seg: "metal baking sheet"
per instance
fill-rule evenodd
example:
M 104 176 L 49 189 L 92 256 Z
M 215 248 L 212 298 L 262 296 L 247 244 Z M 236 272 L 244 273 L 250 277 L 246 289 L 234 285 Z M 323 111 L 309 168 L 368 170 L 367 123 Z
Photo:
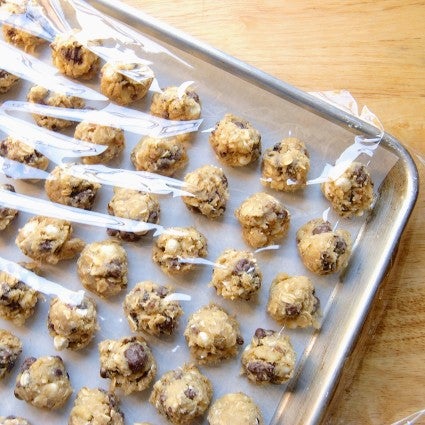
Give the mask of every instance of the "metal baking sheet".
M 239 358 L 218 366 L 200 368 L 213 382 L 215 399 L 224 393 L 242 390 L 253 397 L 261 408 L 266 423 L 307 425 L 319 423 L 345 360 L 348 356 L 391 258 L 416 199 L 418 187 L 416 169 L 409 155 L 399 142 L 386 133 L 371 163 L 373 176 L 380 194 L 372 212 L 367 218 L 340 223 L 351 230 L 356 239 L 356 245 L 349 265 L 343 276 L 319 277 L 307 273 L 297 257 L 294 239 L 297 228 L 310 219 L 321 215 L 327 206 L 317 186 L 310 186 L 301 194 L 282 194 L 266 190 L 283 201 L 291 212 L 292 218 L 290 233 L 278 250 L 256 254 L 265 277 L 257 304 L 241 302 L 234 303 L 222 300 L 207 286 L 212 271 L 207 267 L 201 267 L 186 279 L 169 279 L 150 263 L 151 237 L 139 243 L 126 245 L 130 258 L 129 289 L 138 281 L 149 279 L 162 283 L 172 283 L 179 292 L 188 292 L 193 300 L 183 306 L 185 314 L 180 323 L 178 337 L 167 339 L 148 338 L 159 365 L 157 376 L 190 360 L 182 335 L 188 314 L 210 301 L 215 301 L 236 315 L 241 324 L 242 333 L 247 344 L 257 326 L 279 329 L 264 312 L 270 282 L 278 272 L 309 275 L 315 283 L 324 313 L 320 331 L 304 330 L 289 331 L 297 354 L 296 376 L 285 386 L 255 386 L 239 375 Z M 189 65 L 162 54 L 147 55 L 162 87 L 193 79 L 203 105 L 203 129 L 211 128 L 228 111 L 249 119 L 263 134 L 263 150 L 281 139 L 294 124 L 301 128 L 312 158 L 311 176 L 318 176 L 326 163 L 336 159 L 335 155 L 351 144 L 355 134 L 376 136 L 376 129 L 362 121 L 254 68 L 197 41 L 117 1 L 90 0 L 91 5 L 136 29 L 162 45 Z M 230 181 L 231 197 L 225 218 L 215 222 L 188 213 L 179 199 L 161 199 L 161 222 L 164 226 L 179 225 L 194 225 L 206 235 L 209 243 L 209 259 L 213 261 L 224 248 L 246 248 L 232 213 L 242 200 L 255 191 L 264 190 L 259 181 L 259 163 L 247 169 L 224 169 Z M 130 331 L 121 311 L 122 296 L 105 302 L 99 300 L 100 331 L 89 348 L 77 353 L 61 352 L 69 371 L 75 394 L 82 385 L 107 387 L 108 381 L 99 378 L 96 344 L 105 338 L 129 335 Z M 25 346 L 23 355 L 43 355 L 55 352 L 45 327 L 48 302 L 42 302 L 35 318 L 21 330 L 7 323 L 0 322 L 23 338 Z M 0 405 L 0 414 L 22 414 L 37 423 L 65 423 L 75 395 L 62 410 L 55 412 L 41 411 L 14 399 L 12 394 L 16 368 L 6 382 L 0 386 L 0 394 L 7 394 L 7 406 Z M 156 424 L 166 424 L 148 403 L 149 391 L 122 398 L 122 409 L 126 415 L 126 424 L 148 420 Z M 219 165 L 208 147 L 208 132 L 198 134 L 189 148 L 189 166 L 176 176 L 182 178 L 184 173 L 208 162 Z M 69 262 L 61 270 L 50 268 L 49 277 L 60 282 L 67 280 L 70 287 L 80 289 L 79 282 L 75 275 L 75 263 Z M 10 244 L 18 227 L 29 217 L 22 213 L 18 222 L 1 237 L 0 250 L 4 252 L 12 250 L 20 260 L 23 255 Z M 77 235 L 88 241 L 99 240 L 99 235 L 83 226 L 75 226 Z M 97 210 L 104 211 L 110 195 L 106 190 L 96 204 Z M 23 182 L 19 187 L 22 191 L 31 192 L 33 187 Z M 119 165 L 131 168 L 127 154 Z M 138 140 L 128 137 L 127 142 L 128 150 Z M 148 105 L 146 101 L 138 105 L 146 110 Z

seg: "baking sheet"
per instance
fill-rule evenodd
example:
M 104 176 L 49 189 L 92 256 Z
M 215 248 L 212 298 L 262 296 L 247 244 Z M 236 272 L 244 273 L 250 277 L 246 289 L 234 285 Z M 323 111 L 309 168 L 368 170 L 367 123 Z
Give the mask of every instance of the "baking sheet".
M 166 371 L 191 360 L 182 334 L 189 315 L 203 305 L 214 301 L 237 316 L 245 342 L 248 343 L 257 327 L 279 330 L 278 326 L 265 313 L 269 285 L 278 272 L 307 275 L 312 278 L 322 305 L 324 324 L 329 318 L 341 285 L 338 276 L 320 277 L 311 274 L 303 267 L 296 253 L 295 234 L 298 227 L 312 218 L 321 217 L 328 206 L 317 185 L 307 187 L 302 193 L 284 194 L 266 189 L 259 183 L 260 171 L 258 163 L 243 169 L 223 168 L 229 180 L 230 196 L 227 210 L 223 219 L 212 221 L 189 212 L 179 198 L 161 197 L 161 224 L 165 226 L 182 226 L 193 225 L 207 237 L 209 248 L 208 260 L 214 261 L 225 248 L 247 249 L 233 212 L 246 197 L 257 191 L 266 191 L 281 200 L 291 212 L 291 225 L 289 233 L 277 250 L 263 251 L 256 255 L 263 274 L 263 286 L 257 300 L 250 302 L 232 302 L 221 299 L 209 285 L 212 269 L 208 266 L 198 266 L 195 272 L 178 279 L 166 276 L 150 261 L 152 242 L 150 235 L 135 244 L 125 244 L 129 257 L 129 290 L 140 280 L 151 280 L 164 284 L 172 283 L 176 291 L 191 294 L 191 302 L 181 302 L 185 313 L 181 319 L 177 334 L 169 338 L 147 337 L 158 363 L 157 379 Z M 247 119 L 262 133 L 263 149 L 272 146 L 295 128 L 301 131 L 310 153 L 312 167 L 310 177 L 319 176 L 325 164 L 336 160 L 342 151 L 353 143 L 353 131 L 266 90 L 188 53 L 164 44 L 166 48 L 185 61 L 177 61 L 167 54 L 146 54 L 146 58 L 154 63 L 153 68 L 162 87 L 193 80 L 202 103 L 203 125 L 188 149 L 189 165 L 174 177 L 183 178 L 184 174 L 206 163 L 221 166 L 208 144 L 208 130 L 228 111 Z M 106 338 L 118 338 L 132 334 L 122 313 L 121 304 L 125 294 L 113 299 L 98 302 L 100 329 L 94 342 L 82 352 L 61 352 L 69 372 L 75 394 L 81 386 L 107 388 L 108 381 L 99 377 L 97 343 Z M 215 399 L 228 392 L 243 391 L 254 398 L 263 412 L 265 423 L 270 423 L 280 401 L 288 395 L 287 386 L 255 386 L 240 374 L 240 356 L 234 360 L 224 362 L 216 366 L 201 367 L 202 372 L 212 380 Z M 40 302 L 35 316 L 21 329 L 1 320 L 1 326 L 11 330 L 24 340 L 24 351 L 21 357 L 47 355 L 55 352 L 46 327 L 48 300 Z M 0 385 L 0 393 L 6 395 L 7 403 L 0 408 L 0 415 L 12 414 L 25 416 L 35 423 L 65 423 L 74 398 L 70 399 L 65 408 L 55 412 L 41 411 L 13 398 L 13 386 L 18 367 Z M 149 421 L 159 425 L 166 423 L 147 401 L 150 389 L 142 393 L 122 397 L 121 405 L 126 417 L 126 423 Z M 312 357 L 313 347 L 318 341 L 328 346 L 333 342 L 329 339 L 323 341 L 320 334 L 309 330 L 288 330 L 297 354 L 297 375 L 301 376 L 308 363 L 313 363 L 318 359 Z M 394 153 L 380 147 L 370 161 L 373 179 L 377 189 L 398 159 Z M 29 215 L 21 213 L 19 219 L 0 236 L 0 255 L 18 261 L 25 258 L 13 243 L 17 229 L 27 221 Z M 60 267 L 46 267 L 46 277 L 76 290 L 82 288 L 76 275 L 75 261 L 61 263 Z M 330 212 L 330 221 L 348 229 L 355 238 L 365 223 L 366 217 L 350 220 L 339 219 Z M 76 224 L 74 233 L 88 242 L 107 237 L 90 228 Z M 115 162 L 115 166 L 132 168 L 129 158 L 129 152 L 139 138 L 126 133 L 127 149 L 120 161 Z M 39 195 L 45 198 L 41 185 L 19 182 L 14 185 L 19 192 Z M 103 188 L 93 210 L 105 212 L 107 203 L 111 196 L 111 189 Z M 29 88 L 29 84 L 23 84 L 11 93 L 6 98 L 22 99 Z M 151 94 L 136 106 L 148 112 Z M 306 391 L 295 379 L 289 385 L 292 391 Z M 327 326 L 337 325 L 340 318 L 334 318 Z

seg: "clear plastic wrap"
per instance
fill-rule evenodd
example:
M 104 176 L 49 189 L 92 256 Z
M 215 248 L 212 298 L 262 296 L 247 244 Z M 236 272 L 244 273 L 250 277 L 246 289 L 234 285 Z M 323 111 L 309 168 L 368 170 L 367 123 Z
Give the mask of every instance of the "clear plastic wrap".
M 158 233 L 145 235 L 139 242 L 122 243 L 129 257 L 128 290 L 108 299 L 97 297 L 100 328 L 93 342 L 81 352 L 61 351 L 75 392 L 63 409 L 56 411 L 40 410 L 14 398 L 13 391 L 16 367 L 0 391 L 8 400 L 3 413 L 26 416 L 35 423 L 66 423 L 78 389 L 84 386 L 108 389 L 110 382 L 100 377 L 97 344 L 106 339 L 118 339 L 132 334 L 122 306 L 125 296 L 138 282 L 151 281 L 174 288 L 168 299 L 180 301 L 184 313 L 173 335 L 157 337 L 143 333 L 159 365 L 155 381 L 168 371 L 194 361 L 187 347 L 184 331 L 190 315 L 210 303 L 216 303 L 237 319 L 244 342 L 236 356 L 214 365 L 199 365 L 200 371 L 213 382 L 213 402 L 226 393 L 244 391 L 259 405 L 266 423 L 270 423 L 277 407 L 291 386 L 291 380 L 281 385 L 251 383 L 241 372 L 241 353 L 250 342 L 257 328 L 270 329 L 290 337 L 296 354 L 293 382 L 307 362 L 316 362 L 308 356 L 312 345 L 320 335 L 320 323 L 325 320 L 345 277 L 339 273 L 319 275 L 306 269 L 297 252 L 295 232 L 309 220 L 323 218 L 330 222 L 333 231 L 344 229 L 352 235 L 353 253 L 370 211 L 350 219 L 340 217 L 330 206 L 320 191 L 320 184 L 332 178 L 336 180 L 354 160 L 368 167 L 374 186 L 375 197 L 379 196 L 378 189 L 397 159 L 392 153 L 379 146 L 383 130 L 377 125 L 374 137 L 357 135 L 239 78 L 183 52 L 157 42 L 98 12 L 84 1 L 50 1 L 53 12 L 43 15 L 48 19 L 60 16 L 61 32 L 75 28 L 81 29 L 78 40 L 106 60 L 129 60 L 152 65 L 160 87 L 177 86 L 184 92 L 192 81 L 202 103 L 202 120 L 179 121 L 159 120 L 147 114 L 154 89 L 131 107 L 122 108 L 112 103 L 93 111 L 53 108 L 25 103 L 24 87 L 10 99 L 3 95 L 5 113 L 0 114 L 1 129 L 11 134 L 19 121 L 18 136 L 29 142 L 28 131 L 36 129 L 25 112 L 50 114 L 59 118 L 90 119 L 99 124 L 118 126 L 126 130 L 126 147 L 123 154 L 108 164 L 108 172 L 117 171 L 123 187 L 140 189 L 133 180 L 136 175 L 130 161 L 130 151 L 145 133 L 143 120 L 148 118 L 165 130 L 154 136 L 177 135 L 191 131 L 192 140 L 185 142 L 189 153 L 189 165 L 175 173 L 177 180 L 160 177 L 153 191 L 160 194 L 161 213 L 159 225 L 147 223 L 143 230 L 155 229 Z M 297 191 L 281 192 L 262 185 L 260 159 L 245 167 L 232 167 L 223 164 L 209 145 L 211 131 L 227 112 L 249 121 L 261 133 L 263 153 L 285 138 L 300 138 L 305 142 L 310 158 L 311 166 L 305 188 Z M 295 329 L 283 328 L 266 312 L 271 283 L 279 273 L 310 277 L 321 305 L 318 331 L 312 327 Z M 252 247 L 243 239 L 241 228 L 233 214 L 249 196 L 258 192 L 266 192 L 274 197 L 290 211 L 290 225 L 286 236 L 264 247 Z M 180 197 L 162 196 L 162 194 L 187 195 L 183 181 L 185 173 L 210 164 L 223 169 L 228 183 L 230 196 L 223 217 L 212 220 L 188 209 Z M 222 267 L 217 260 L 226 249 L 246 251 L 254 256 L 262 273 L 262 288 L 250 301 L 223 299 L 211 285 L 213 269 Z M 183 275 L 167 275 L 151 259 L 153 246 L 169 227 L 195 227 L 207 240 L 208 254 L 204 257 L 179 256 L 178 263 L 193 265 L 192 270 Z M 22 338 L 25 349 L 21 357 L 55 354 L 55 350 L 45 322 L 49 303 L 43 301 L 28 325 L 20 328 L 2 320 L 2 325 Z M 127 424 L 148 420 L 156 424 L 168 423 L 149 402 L 151 388 L 128 395 L 117 389 Z M 13 185 L 20 196 L 9 194 L 0 198 L 0 204 L 15 208 L 14 199 L 26 200 L 20 209 L 31 201 L 42 216 L 50 208 L 41 184 L 15 181 Z M 75 269 L 75 261 L 65 261 L 59 266 L 44 266 L 47 278 L 57 282 L 65 282 L 68 289 L 78 291 L 82 287 Z M 22 213 L 1 235 L 0 255 L 16 261 L 24 256 L 13 243 L 16 231 L 25 224 L 30 215 Z M 91 217 L 102 227 L 101 218 L 114 220 L 118 217 L 96 214 L 106 211 L 112 196 L 111 188 L 103 187 L 91 213 L 79 210 L 84 223 Z M 106 239 L 108 235 L 93 227 L 75 225 L 75 233 L 88 244 Z M 40 138 L 63 143 L 64 135 L 40 130 Z M 3 21 L 29 30 L 24 19 L 12 20 L 2 15 Z M 40 145 L 33 146 L 47 155 L 52 154 L 52 144 L 43 151 Z M 36 34 L 51 40 L 52 31 L 45 30 Z M 58 163 L 71 154 L 65 153 L 50 159 Z M 97 79 L 83 85 L 96 91 Z M 50 63 L 49 53 L 43 50 L 42 59 Z M 59 214 L 70 209 L 55 204 Z M 207 423 L 205 414 L 193 423 Z M 104 166 L 94 166 L 96 173 L 105 172 Z M 111 228 L 110 221 L 106 221 L 104 227 Z M 141 228 L 125 228 L 136 232 Z M 370 123 L 377 124 L 373 115 Z M 10 115 L 19 112 L 19 118 Z M 358 114 L 363 120 L 368 116 Z M 88 166 L 83 172 L 91 172 Z

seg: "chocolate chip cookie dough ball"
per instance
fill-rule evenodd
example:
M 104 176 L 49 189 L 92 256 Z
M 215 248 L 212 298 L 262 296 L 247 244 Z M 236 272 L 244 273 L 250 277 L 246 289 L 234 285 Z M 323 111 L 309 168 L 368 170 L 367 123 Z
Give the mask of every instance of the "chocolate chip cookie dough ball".
M 154 385 L 149 401 L 157 410 L 160 414 L 164 416 L 173 424 L 190 424 L 197 418 L 204 414 L 210 404 L 212 396 L 212 385 L 208 378 L 203 375 L 195 365 L 187 364 L 182 367 L 165 373 Z
M 289 337 L 278 332 L 258 328 L 255 332 L 250 344 L 244 350 L 242 356 L 242 371 L 250 381 L 261 384 L 264 383 L 281 384 L 287 381 L 293 376 L 296 356 Z
M 123 247 L 116 241 L 110 240 L 106 240 L 101 242 L 94 242 L 87 245 L 83 250 L 77 262 L 77 267 L 78 275 L 84 287 L 88 290 L 95 293 L 100 296 L 106 298 L 116 295 L 127 287 L 128 277 L 128 265 L 127 254 Z
M 296 236 L 298 249 L 299 254 L 305 266 L 311 271 L 320 275 L 328 274 L 340 271 L 347 265 L 351 252 L 352 243 L 350 233 L 345 230 L 333 230 L 330 223 L 321 219 L 314 219 L 302 226 L 298 231 Z
M 4 329 L 0 329 L 0 381 L 8 374 L 10 373 L 13 368 L 15 364 L 17 359 L 22 351 L 22 344 L 19 338 L 8 331 Z
M 237 393 L 229 393 L 216 400 L 212 405 L 209 411 L 207 418 L 209 425 L 226 425 L 230 424 L 235 425 L 264 425 L 264 421 L 260 410 L 253 400 L 245 394 L 241 392 Z
M 215 128 L 210 135 L 209 141 L 218 159 L 225 165 L 236 167 L 245 166 L 257 160 L 261 153 L 261 138 L 260 134 L 247 120 L 238 117 L 232 114 L 226 114 L 222 120 L 218 122 Z
M 93 338 L 98 328 L 96 306 L 92 299 L 85 297 L 79 305 L 72 305 L 67 303 L 56 297 L 51 300 L 50 305 L 47 322 L 49 333 L 53 338 L 54 346 L 56 350 L 70 349 L 71 350 L 79 350 L 87 346 Z
M 19 81 L 19 77 L 16 76 L 4 70 L 0 69 L 0 94 L 2 94 L 6 93 Z
M 82 122 L 77 125 L 74 135 L 75 139 L 80 139 L 84 141 L 100 145 L 104 145 L 108 148 L 99 155 L 89 156 L 83 157 L 82 160 L 84 164 L 92 164 L 107 163 L 117 157 L 123 150 L 125 146 L 124 132 L 120 129 L 87 122 Z
M 131 153 L 131 160 L 137 171 L 146 171 L 166 176 L 170 176 L 186 166 L 188 158 L 185 146 L 175 137 L 164 138 L 144 137 L 140 141 L 134 148 Z
M 17 377 L 14 393 L 16 398 L 23 400 L 36 407 L 50 409 L 58 409 L 64 405 L 72 393 L 72 389 L 67 371 L 61 357 L 57 356 L 46 356 L 37 359 L 33 357 L 29 357 L 25 360 Z
M 144 281 L 139 283 L 126 295 L 123 305 L 124 311 L 130 327 L 133 332 L 139 332 L 143 331 L 154 336 L 158 336 L 162 334 L 171 335 L 177 326 L 179 318 L 183 313 L 179 302 L 173 298 L 173 294 L 169 287 L 158 285 L 150 281 Z
M 124 414 L 120 411 L 119 402 L 117 398 L 114 394 L 98 388 L 94 389 L 84 387 L 79 390 L 68 420 L 68 425 L 124 425 Z
M 366 211 L 370 209 L 374 200 L 374 186 L 370 174 L 365 166 L 358 162 L 353 162 L 344 172 L 341 176 L 334 180 L 326 182 L 321 185 L 322 192 L 326 198 L 331 204 L 333 208 L 340 216 L 349 218 L 355 216 L 361 216 Z
M 243 239 L 252 247 L 259 248 L 276 243 L 284 237 L 289 229 L 290 219 L 289 211 L 274 197 L 263 192 L 259 192 L 247 198 L 239 207 L 235 212 L 235 216 L 238 220 L 242 228 Z
M 57 219 L 39 216 L 37 216 L 30 219 L 19 231 L 15 242 L 24 254 L 36 261 L 45 263 L 56 264 L 61 260 L 70 259 L 82 250 L 85 244 L 81 239 L 76 238 L 72 238 L 73 229 L 71 223 L 64 220 Z
M 116 388 L 121 388 L 126 395 L 136 391 L 142 391 L 148 387 L 154 378 L 157 370 L 156 362 L 150 349 L 143 337 L 139 336 L 134 336 L 117 340 L 104 340 L 99 344 L 100 364 L 100 374 L 102 378 L 109 378 L 111 381 L 111 388 L 112 392 Z
M 318 327 L 318 320 L 320 303 L 318 298 L 315 295 L 315 289 L 310 279 L 304 276 L 289 276 L 284 273 L 279 273 L 273 281 L 271 287 L 268 301 L 267 310 L 271 317 L 281 325 L 291 329 L 299 327 L 304 327 L 311 326 Z
M 0 231 L 6 229 L 13 220 L 18 214 L 18 210 L 13 209 L 11 208 L 4 207 L 0 208 Z M 0 188 L 1 190 L 5 190 L 13 192 L 15 192 L 15 190 L 13 186 L 9 184 L 0 184 Z
M 155 263 L 160 266 L 163 272 L 170 274 L 178 274 L 187 272 L 194 269 L 195 265 L 190 262 L 184 262 L 185 259 L 205 258 L 207 255 L 207 241 L 204 235 L 202 234 L 193 227 L 173 227 L 165 230 L 157 239 L 154 244 L 152 254 L 152 258 Z
M 47 170 L 49 163 L 49 159 L 29 145 L 19 140 L 9 136 L 5 139 L 0 142 L 0 156 L 22 163 L 31 167 L 37 168 L 43 170 Z
M 222 169 L 211 165 L 206 165 L 187 174 L 184 179 L 185 184 L 184 189 L 195 196 L 185 196 L 181 198 L 191 212 L 199 213 L 209 218 L 215 219 L 223 215 L 226 208 L 226 203 L 229 198 L 228 181 Z
M 182 121 L 185 120 L 194 120 L 200 118 L 201 114 L 201 105 L 198 94 L 193 89 L 181 87 L 172 86 L 166 88 L 160 93 L 154 93 L 150 110 L 151 114 L 165 119 Z
M 33 315 L 38 299 L 38 293 L 23 282 L 5 272 L 0 271 L 0 317 L 10 321 L 19 326 L 23 326 L 27 319 Z
M 93 206 L 97 193 L 101 186 L 99 183 L 92 182 L 73 175 L 72 174 L 67 165 L 58 165 L 53 169 L 45 183 L 46 194 L 52 202 L 56 202 L 68 206 L 90 210 Z
M 216 261 L 213 271 L 212 279 L 210 283 L 216 290 L 218 294 L 227 299 L 233 300 L 238 299 L 249 300 L 257 293 L 261 286 L 262 280 L 262 274 L 259 268 L 256 260 L 253 254 L 248 251 L 239 251 L 232 249 L 226 249 L 219 257 Z
M 266 150 L 263 156 L 262 165 L 262 178 L 261 180 L 264 185 L 280 191 L 294 191 L 299 189 L 305 187 L 308 173 L 310 169 L 310 160 L 304 142 L 296 138 L 287 138 L 276 144 L 271 148 Z
M 108 204 L 108 213 L 115 216 L 139 221 L 149 223 L 156 224 L 159 222 L 160 210 L 160 205 L 156 195 L 147 193 L 140 191 L 124 188 L 114 187 L 114 194 L 111 200 Z M 147 234 L 147 231 L 135 232 L 120 231 L 115 229 L 107 229 L 108 235 L 117 237 L 124 241 L 128 241 L 130 242 L 139 240 L 143 235 Z
M 4 417 L 0 416 L 0 425 L 31 425 L 29 421 L 24 418 L 20 417 L 18 417 L 11 415 L 13 416 Z
M 243 344 L 243 339 L 240 334 L 239 325 L 235 318 L 231 316 L 222 308 L 214 304 L 209 305 L 201 308 L 190 316 L 184 334 L 190 351 L 193 357 L 201 364 L 212 364 L 217 363 L 222 360 L 236 356 L 240 346 Z
M 50 45 L 52 52 L 52 59 L 54 64 L 62 74 L 72 78 L 87 80 L 92 79 L 98 72 L 100 64 L 99 57 L 81 44 L 75 36 L 76 31 L 73 33 L 58 34 Z
M 128 105 L 141 99 L 146 95 L 151 85 L 154 78 L 153 72 L 148 66 L 136 63 L 110 62 L 104 65 L 101 70 L 101 75 L 100 88 L 102 93 L 110 99 L 121 105 Z M 145 75 L 145 78 L 138 81 L 120 72 L 121 71 L 135 72 L 138 75 Z
M 61 93 L 55 93 L 41 86 L 35 86 L 30 89 L 27 96 L 27 100 L 32 103 L 37 103 L 37 104 L 70 109 L 79 109 L 84 108 L 85 104 L 84 100 L 78 97 L 68 95 Z M 44 127 L 50 130 L 58 131 L 72 126 L 75 122 L 67 120 L 53 117 L 45 115 L 33 114 L 33 117 L 37 125 Z

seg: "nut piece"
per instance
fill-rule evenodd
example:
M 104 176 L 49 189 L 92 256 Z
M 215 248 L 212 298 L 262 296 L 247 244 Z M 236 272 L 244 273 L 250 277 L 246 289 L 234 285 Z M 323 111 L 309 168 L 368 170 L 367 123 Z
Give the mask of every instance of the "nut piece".
M 160 414 L 164 416 L 173 424 L 191 424 L 195 419 L 204 414 L 210 404 L 212 396 L 212 386 L 210 381 L 201 373 L 197 367 L 191 364 L 187 364 L 182 367 L 165 373 L 154 385 L 149 401 L 157 410 Z
M 150 281 L 138 282 L 133 289 L 126 295 L 123 305 L 124 311 L 130 327 L 133 332 L 139 332 L 143 331 L 149 334 L 157 336 L 162 334 L 171 335 L 177 326 L 179 317 L 184 313 L 178 301 L 173 300 L 173 295 L 169 287 L 160 286 Z
M 235 167 L 245 166 L 257 160 L 261 153 L 261 135 L 247 120 L 237 117 L 232 114 L 226 114 L 222 120 L 218 122 L 215 128 L 210 135 L 209 141 L 217 157 L 223 164 Z
M 313 326 L 317 328 L 319 327 L 318 319 L 320 303 L 318 298 L 315 295 L 315 291 L 312 283 L 309 278 L 302 276 L 295 276 L 291 277 L 283 273 L 279 273 L 273 281 L 270 290 L 267 311 L 273 319 L 277 321 L 280 325 L 290 328 Z
M 101 70 L 101 75 L 100 88 L 102 93 L 110 99 L 121 105 L 128 105 L 141 99 L 146 95 L 153 81 L 154 77 L 153 71 L 148 66 L 140 64 L 134 63 L 115 62 L 111 63 L 109 62 L 104 65 Z M 134 71 L 139 75 L 143 74 L 146 75 L 145 79 L 137 81 L 120 72 L 121 71 Z
M 290 222 L 290 215 L 288 210 L 274 197 L 263 192 L 259 192 L 251 196 L 244 201 L 235 212 L 235 216 L 239 221 L 242 227 L 242 233 L 245 241 L 251 246 L 255 248 L 263 247 L 277 242 L 285 236 L 288 230 Z
M 310 169 L 310 160 L 304 142 L 296 138 L 286 138 L 265 151 L 262 162 L 262 178 L 261 180 L 264 185 L 280 191 L 294 191 L 299 189 L 305 187 L 307 179 L 307 175 Z
M 241 392 L 237 393 L 229 393 L 216 400 L 212 405 L 209 411 L 207 418 L 209 425 L 226 425 L 230 424 L 235 425 L 264 425 L 264 421 L 260 410 L 253 400 L 245 394 Z
M 350 233 L 345 230 L 332 230 L 332 225 L 320 218 L 309 221 L 298 230 L 296 235 L 299 254 L 305 266 L 312 272 L 322 275 L 338 272 L 345 268 L 348 262 L 351 252 L 352 243 Z
M 207 241 L 204 235 L 192 227 L 172 227 L 164 231 L 157 239 L 154 244 L 152 254 L 152 258 L 155 263 L 161 267 L 162 271 L 169 274 L 178 274 L 187 272 L 191 270 L 195 267 L 197 258 L 205 258 L 207 255 Z
M 366 167 L 358 162 L 353 162 L 344 172 L 341 176 L 334 180 L 326 182 L 321 185 L 322 192 L 326 198 L 331 204 L 333 208 L 340 216 L 349 218 L 355 216 L 361 216 L 366 211 L 370 209 L 374 200 L 374 194 L 373 190 L 374 186 L 370 175 Z
M 250 381 L 260 384 L 266 383 L 277 384 L 281 384 L 287 381 L 293 376 L 295 363 L 295 353 L 291 343 L 289 337 L 278 332 L 258 328 L 255 332 L 250 344 L 244 350 L 242 356 L 242 371 Z
M 236 356 L 240 346 L 243 344 L 243 339 L 240 334 L 239 325 L 235 318 L 231 316 L 222 308 L 214 304 L 209 305 L 201 308 L 190 316 L 184 334 L 190 351 L 193 357 L 201 364 L 208 364 L 217 363 L 222 360 Z
M 99 242 L 94 242 L 87 245 L 83 250 L 77 262 L 77 269 L 78 275 L 84 287 L 102 297 L 107 298 L 116 295 L 127 287 L 128 277 L 128 265 L 127 254 L 124 248 L 117 241 L 111 240 L 107 240 Z
M 30 357 L 25 360 L 17 377 L 14 393 L 17 398 L 25 401 L 38 408 L 57 409 L 64 405 L 72 393 L 72 389 L 66 369 L 61 357 L 57 356 L 47 356 L 38 358 Z
M 100 364 L 100 377 L 111 379 L 111 388 L 112 392 L 116 388 L 122 388 L 125 394 L 129 394 L 136 391 L 141 391 L 147 388 L 155 377 L 157 367 L 156 362 L 150 349 L 143 337 L 139 336 L 132 336 L 134 337 L 123 338 L 119 340 L 104 340 L 99 344 Z

